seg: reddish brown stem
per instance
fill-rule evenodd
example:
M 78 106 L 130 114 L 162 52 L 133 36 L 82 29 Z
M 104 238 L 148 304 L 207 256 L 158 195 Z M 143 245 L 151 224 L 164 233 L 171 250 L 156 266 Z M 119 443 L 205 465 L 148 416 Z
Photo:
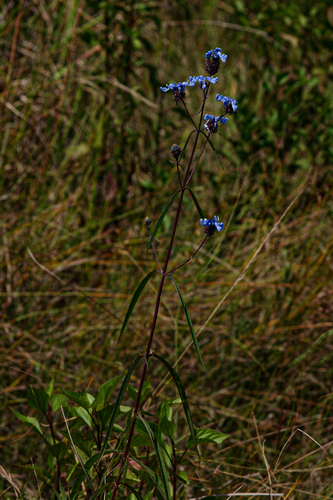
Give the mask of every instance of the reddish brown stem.
M 154 315 L 146 351 L 146 358 L 150 358 L 151 348 L 157 321 L 163 286 L 167 270 L 178 224 L 184 193 L 186 188 L 184 187 L 180 190 L 180 196 L 168 250 L 166 258 L 156 299 Z M 145 361 L 143 365 L 140 382 L 137 394 L 133 415 L 134 415 L 133 422 L 130 428 L 127 444 L 121 461 L 118 475 L 116 479 L 110 500 L 114 500 L 121 479 L 124 466 L 127 459 L 135 426 L 136 418 L 139 408 L 140 400 L 143 386 L 147 369 L 147 365 Z M 196 136 L 190 158 L 185 175 L 183 186 L 187 183 L 199 137 L 202 122 L 205 103 L 209 86 L 208 84 L 206 93 L 204 93 L 204 99 L 200 117 L 199 127 L 196 130 Z

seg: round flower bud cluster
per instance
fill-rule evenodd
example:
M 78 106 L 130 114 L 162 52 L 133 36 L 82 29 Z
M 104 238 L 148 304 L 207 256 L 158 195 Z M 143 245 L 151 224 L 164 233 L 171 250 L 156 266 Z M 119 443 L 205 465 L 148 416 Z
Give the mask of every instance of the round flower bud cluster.
M 200 222 L 201 226 L 204 226 L 204 233 L 208 236 L 213 236 L 216 231 L 216 229 L 219 233 L 223 228 L 223 223 L 219 223 L 219 219 L 218 216 L 214 216 L 212 220 L 202 219 L 200 219 Z
M 171 145 L 170 154 L 176 159 L 177 163 L 182 153 L 182 148 L 176 144 Z
M 221 49 L 217 47 L 216 49 L 208 51 L 205 55 L 206 59 L 205 66 L 207 73 L 211 76 L 217 73 L 219 69 L 221 60 L 223 63 L 227 61 L 227 56 L 226 54 L 222 54 Z
M 210 134 L 217 132 L 219 123 L 222 125 L 226 123 L 227 122 L 227 118 L 225 117 L 217 116 L 206 114 L 204 118 L 206 120 L 207 120 L 204 126 L 205 129 L 209 131 Z
M 217 94 L 216 97 L 217 101 L 222 102 L 225 109 L 225 113 L 230 115 L 236 113 L 238 106 L 238 101 L 229 97 L 224 96 Z

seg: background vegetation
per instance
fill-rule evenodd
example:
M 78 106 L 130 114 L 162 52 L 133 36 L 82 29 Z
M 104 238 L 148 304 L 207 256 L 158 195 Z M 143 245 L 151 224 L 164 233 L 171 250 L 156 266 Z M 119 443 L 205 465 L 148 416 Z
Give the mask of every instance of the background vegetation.
M 148 215 L 154 224 L 178 179 L 168 151 L 173 143 L 182 145 L 192 127 L 183 111 L 159 86 L 204 73 L 204 52 L 217 46 L 228 55 L 206 111 L 218 114 L 219 105 L 213 98 L 216 92 L 238 99 L 238 113 L 213 140 L 223 159 L 224 170 L 209 151 L 195 177 L 194 190 L 207 217 L 217 214 L 226 225 L 221 237 L 209 241 L 196 260 L 178 275 L 199 340 L 208 373 L 198 364 L 185 318 L 171 283 L 165 287 L 155 346 L 156 352 L 177 364 L 188 394 L 196 427 L 208 426 L 231 436 L 222 445 L 201 447 L 203 459 L 188 465 L 191 487 L 183 490 L 183 499 L 231 492 L 242 486 L 240 492 L 269 492 L 270 476 L 273 490 L 291 498 L 333 498 L 332 467 L 333 291 L 332 226 L 333 92 L 333 8 L 330 1 L 192 1 L 172 0 L 159 2 L 55 0 L 3 1 L 0 23 L 2 62 L 0 70 L 1 301 L 0 374 L 1 383 L 0 464 L 30 499 L 37 496 L 37 482 L 15 466 L 47 463 L 48 455 L 39 436 L 13 416 L 11 409 L 34 416 L 26 403 L 27 385 L 46 389 L 54 372 L 56 388 L 96 390 L 103 382 L 128 370 L 131 354 L 145 347 L 156 294 L 156 281 L 150 282 L 119 344 L 115 344 L 135 286 L 155 267 L 152 251 L 144 258 L 147 234 L 142 221 Z M 195 208 L 188 198 L 173 255 L 175 265 L 191 255 L 202 234 Z M 302 193 L 238 284 L 228 293 L 264 238 L 302 188 Z M 176 396 L 161 367 L 152 365 L 152 396 Z M 158 248 L 162 256 L 169 236 L 174 206 L 160 231 Z M 199 90 L 188 89 L 187 107 L 199 110 Z M 2 498 L 16 497 L 8 481 L 1 480 Z M 187 432 L 183 416 L 179 411 L 178 435 Z M 37 266 L 32 257 L 59 279 Z M 134 371 L 133 386 L 140 372 Z

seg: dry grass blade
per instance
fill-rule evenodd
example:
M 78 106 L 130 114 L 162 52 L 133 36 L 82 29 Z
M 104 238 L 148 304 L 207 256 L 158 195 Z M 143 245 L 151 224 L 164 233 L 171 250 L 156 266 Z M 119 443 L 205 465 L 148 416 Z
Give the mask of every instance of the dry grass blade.
M 19 495 L 21 495 L 21 492 L 17 484 L 12 479 L 10 474 L 6 472 L 6 471 L 0 464 L 0 476 L 2 477 L 9 482 L 12 486 L 14 490 L 16 498 L 19 498 L 18 494 Z

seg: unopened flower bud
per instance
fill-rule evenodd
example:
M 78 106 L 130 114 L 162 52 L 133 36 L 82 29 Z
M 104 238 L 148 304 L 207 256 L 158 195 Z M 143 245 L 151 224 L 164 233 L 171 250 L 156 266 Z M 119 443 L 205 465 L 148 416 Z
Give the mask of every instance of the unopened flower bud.
M 152 221 L 151 220 L 149 217 L 146 217 L 144 220 L 145 227 L 148 228 L 149 228 Z
M 176 144 L 171 145 L 170 154 L 176 159 L 177 163 L 182 153 L 182 148 Z

